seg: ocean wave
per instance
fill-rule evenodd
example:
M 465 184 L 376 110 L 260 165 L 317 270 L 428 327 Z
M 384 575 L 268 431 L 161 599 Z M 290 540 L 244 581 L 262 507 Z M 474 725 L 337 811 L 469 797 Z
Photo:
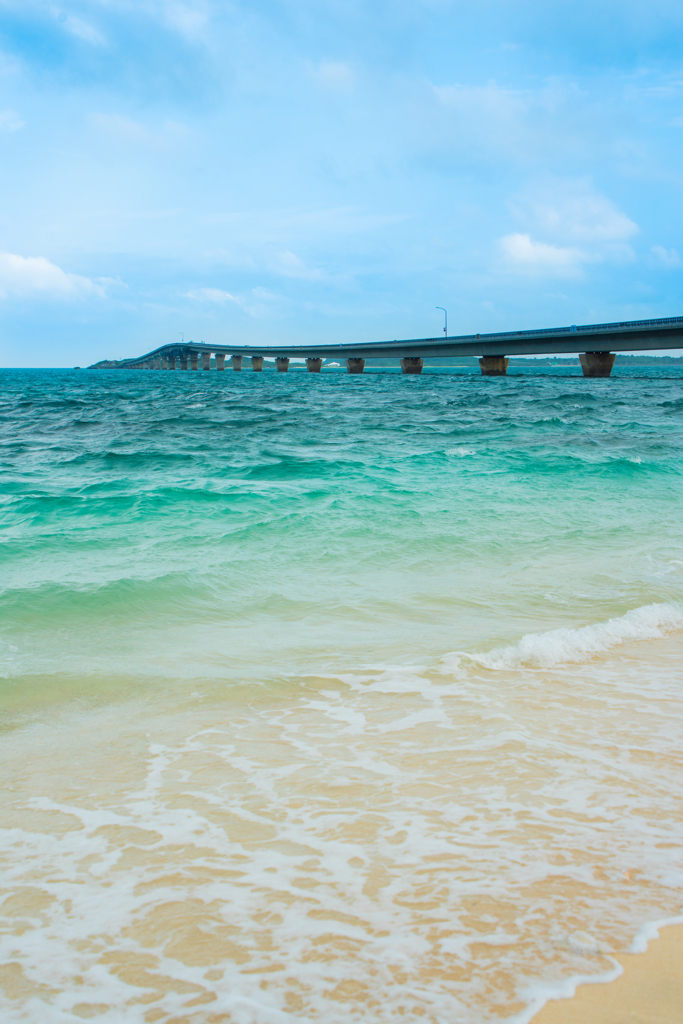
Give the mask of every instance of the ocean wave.
M 447 669 L 457 669 L 469 662 L 492 670 L 528 668 L 551 668 L 566 663 L 584 662 L 626 642 L 661 638 L 672 632 L 683 629 L 683 609 L 673 604 L 658 603 L 640 607 L 607 621 L 578 628 L 561 628 L 542 633 L 526 634 L 517 644 L 493 649 L 488 652 L 452 652 L 443 659 Z

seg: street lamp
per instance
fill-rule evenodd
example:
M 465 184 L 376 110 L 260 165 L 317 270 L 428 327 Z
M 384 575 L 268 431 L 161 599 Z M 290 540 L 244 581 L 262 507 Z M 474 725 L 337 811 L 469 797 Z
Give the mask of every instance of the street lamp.
M 444 333 L 447 339 L 447 310 L 443 307 L 436 306 L 435 308 L 441 309 L 444 312 L 445 316 L 445 320 Z

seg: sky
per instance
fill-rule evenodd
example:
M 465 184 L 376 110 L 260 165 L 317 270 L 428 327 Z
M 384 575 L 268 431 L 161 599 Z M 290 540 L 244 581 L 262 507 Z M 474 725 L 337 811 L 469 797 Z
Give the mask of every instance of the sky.
M 333 343 L 439 336 L 447 307 L 449 335 L 683 315 L 683 4 L 675 0 L 219 0 L 0 0 L 0 366 L 66 366 L 137 355 L 180 338 L 218 344 Z

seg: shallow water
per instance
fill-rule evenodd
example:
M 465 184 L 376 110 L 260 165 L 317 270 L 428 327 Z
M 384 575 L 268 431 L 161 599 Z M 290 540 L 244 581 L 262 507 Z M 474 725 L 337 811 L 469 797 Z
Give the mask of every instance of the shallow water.
M 3 718 L 4 924 L 0 973 L 8 1021 L 39 1021 L 338 1022 L 523 1020 L 542 986 L 611 970 L 606 950 L 626 948 L 640 925 L 680 910 L 683 598 L 683 375 L 671 367 L 621 370 L 610 380 L 585 380 L 562 369 L 486 379 L 468 373 L 280 374 L 5 371 L 0 409 L 2 451 L 3 585 L 0 601 Z

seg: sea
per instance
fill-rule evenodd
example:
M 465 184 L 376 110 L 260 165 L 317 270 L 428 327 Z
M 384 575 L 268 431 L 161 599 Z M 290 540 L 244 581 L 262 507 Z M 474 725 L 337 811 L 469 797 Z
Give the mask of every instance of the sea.
M 620 971 L 612 955 L 628 949 L 652 923 L 681 914 L 683 827 L 683 371 L 656 366 L 616 368 L 610 379 L 584 379 L 576 367 L 510 368 L 507 378 L 485 378 L 467 369 L 434 368 L 410 377 L 388 368 L 363 373 L 80 370 L 5 370 L 0 376 L 1 507 L 0 678 L 2 802 L 0 1012 L 3 1022 L 134 1024 L 452 1024 L 527 1023 L 547 998 L 570 995 L 579 980 L 606 981 Z

